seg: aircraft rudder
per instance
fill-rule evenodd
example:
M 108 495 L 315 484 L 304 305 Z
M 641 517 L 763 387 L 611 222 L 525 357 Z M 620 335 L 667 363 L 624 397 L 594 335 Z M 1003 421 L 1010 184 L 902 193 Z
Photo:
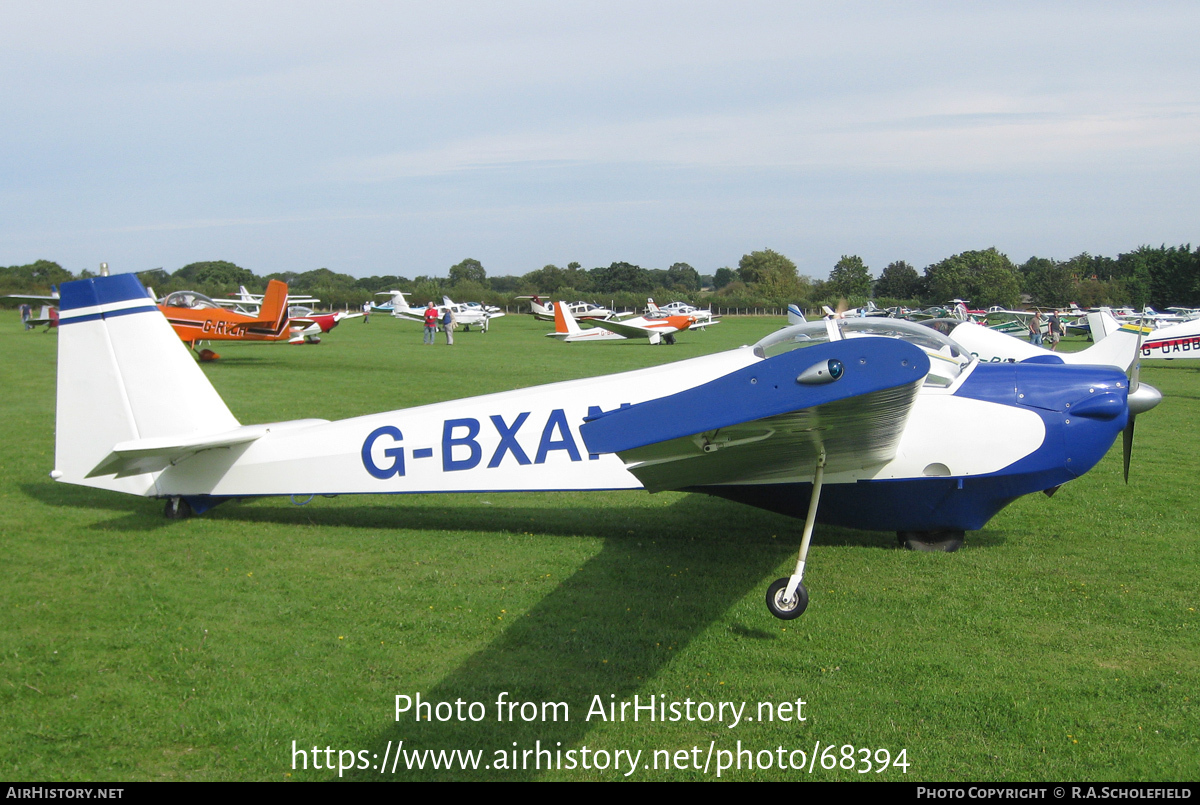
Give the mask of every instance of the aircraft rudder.
M 277 332 L 281 331 L 286 323 L 288 312 L 287 300 L 288 294 L 288 285 L 280 280 L 271 280 L 268 284 L 259 313 L 259 320 L 269 324 Z
M 556 328 L 556 332 L 572 334 L 577 333 L 582 331 L 573 316 L 568 309 L 565 302 L 559 301 L 554 303 L 554 312 Z
M 67 482 L 139 494 L 153 494 L 153 478 L 146 475 L 87 478 L 88 474 L 122 442 L 226 430 L 237 426 L 237 422 L 146 291 L 131 273 L 81 280 L 63 285 L 56 396 L 55 478 Z

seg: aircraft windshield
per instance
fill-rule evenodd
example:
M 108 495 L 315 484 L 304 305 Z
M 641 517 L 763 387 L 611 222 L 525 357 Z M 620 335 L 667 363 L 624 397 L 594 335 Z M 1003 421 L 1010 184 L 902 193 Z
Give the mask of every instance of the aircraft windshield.
M 880 317 L 820 320 L 790 326 L 768 336 L 758 342 L 755 347 L 765 358 L 791 350 L 830 341 L 829 324 L 841 338 L 873 336 L 899 338 L 922 348 L 931 357 L 931 370 L 925 381 L 927 385 L 950 386 L 971 360 L 970 353 L 950 338 L 934 329 L 904 320 Z

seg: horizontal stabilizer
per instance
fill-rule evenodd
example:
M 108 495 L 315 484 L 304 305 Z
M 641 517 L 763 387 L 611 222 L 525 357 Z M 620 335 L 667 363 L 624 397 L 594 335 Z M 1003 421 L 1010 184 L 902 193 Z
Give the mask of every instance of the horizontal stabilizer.
M 122 477 L 161 470 L 201 451 L 219 448 L 229 448 L 250 443 L 271 432 L 323 424 L 328 424 L 328 420 L 309 419 L 270 424 L 242 426 L 232 430 L 214 434 L 132 440 L 116 444 L 109 455 L 86 476 L 90 478 L 107 475 Z
M 808 471 L 824 450 L 830 472 L 884 463 L 892 458 L 917 391 L 931 366 L 924 351 L 906 342 L 888 338 L 856 338 L 789 351 L 691 389 L 591 418 L 580 429 L 590 453 L 618 453 L 629 470 L 652 491 L 742 480 L 750 483 Z

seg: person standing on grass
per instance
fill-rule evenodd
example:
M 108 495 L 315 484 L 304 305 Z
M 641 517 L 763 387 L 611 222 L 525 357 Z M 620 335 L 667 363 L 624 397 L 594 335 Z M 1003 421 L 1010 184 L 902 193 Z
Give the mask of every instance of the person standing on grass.
M 434 338 L 437 330 L 438 320 L 439 319 L 437 310 L 432 301 L 429 301 L 424 314 L 424 344 L 429 345 L 434 344 Z
M 447 307 L 441 321 L 444 332 L 445 332 L 447 345 L 453 345 L 453 331 L 457 325 L 456 318 L 451 308 Z
M 369 323 L 369 316 L 371 312 L 372 305 L 369 299 L 363 305 L 362 309 L 364 321 L 363 323 L 365 324 Z
M 1057 311 L 1053 311 L 1049 318 L 1048 337 L 1050 350 L 1055 351 L 1063 334 L 1065 329 Z
M 1029 333 L 1029 340 L 1032 345 L 1038 346 L 1042 346 L 1043 341 L 1042 332 L 1042 319 L 1040 310 L 1035 310 L 1034 316 L 1030 320 L 1028 325 Z

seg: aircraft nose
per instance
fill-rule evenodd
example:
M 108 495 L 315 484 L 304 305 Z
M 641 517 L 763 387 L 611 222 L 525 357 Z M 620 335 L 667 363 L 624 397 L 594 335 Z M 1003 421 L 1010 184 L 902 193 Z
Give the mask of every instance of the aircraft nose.
M 1140 383 L 1136 389 L 1128 394 L 1128 404 L 1130 413 L 1136 416 L 1152 409 L 1162 401 L 1162 395 L 1160 391 L 1146 383 Z

